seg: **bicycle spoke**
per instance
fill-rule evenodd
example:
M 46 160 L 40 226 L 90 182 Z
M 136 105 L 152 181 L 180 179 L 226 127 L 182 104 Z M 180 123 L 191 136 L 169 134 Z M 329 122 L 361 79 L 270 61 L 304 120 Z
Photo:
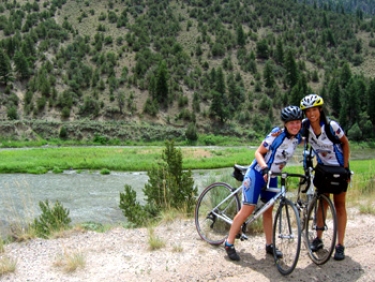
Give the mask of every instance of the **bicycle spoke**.
M 198 198 L 195 211 L 195 222 L 198 233 L 202 239 L 213 245 L 218 245 L 223 243 L 228 234 L 232 221 L 234 217 L 240 209 L 240 202 L 236 193 L 225 201 L 222 200 L 226 199 L 232 192 L 232 187 L 225 183 L 216 182 L 206 188 Z
M 298 261 L 300 251 L 301 237 L 301 229 L 300 222 L 297 209 L 290 201 L 285 199 L 285 202 L 281 203 L 277 211 L 273 231 L 273 241 L 275 248 L 279 249 L 283 254 L 283 258 L 277 258 L 275 253 L 274 256 L 275 260 L 278 270 L 284 275 L 290 274 L 294 269 Z
M 305 241 L 308 252 L 311 259 L 316 265 L 321 265 L 327 262 L 330 258 L 334 249 L 336 240 L 337 220 L 335 210 L 331 200 L 326 195 L 318 195 L 316 199 L 310 207 L 307 215 L 308 215 L 305 227 Z M 314 248 L 313 240 L 320 237 L 321 243 L 315 245 L 319 248 Z

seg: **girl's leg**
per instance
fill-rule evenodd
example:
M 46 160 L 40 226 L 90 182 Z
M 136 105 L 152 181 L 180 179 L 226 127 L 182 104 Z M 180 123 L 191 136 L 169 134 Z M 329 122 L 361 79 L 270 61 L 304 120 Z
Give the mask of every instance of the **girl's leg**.
M 232 225 L 230 229 L 229 234 L 227 239 L 227 243 L 232 244 L 233 244 L 236 236 L 240 231 L 241 226 L 245 221 L 251 214 L 254 210 L 255 206 L 253 205 L 243 205 L 240 210 L 234 218 Z

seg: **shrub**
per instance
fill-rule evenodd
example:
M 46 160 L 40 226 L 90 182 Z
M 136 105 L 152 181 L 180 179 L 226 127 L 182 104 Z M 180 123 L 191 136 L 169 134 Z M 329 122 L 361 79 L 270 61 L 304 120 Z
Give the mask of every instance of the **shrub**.
M 120 208 L 127 219 L 136 226 L 141 226 L 146 224 L 149 219 L 154 219 L 163 211 L 171 208 L 178 209 L 185 209 L 187 213 L 191 213 L 195 205 L 195 198 L 197 195 L 197 187 L 194 187 L 194 182 L 191 170 L 184 172 L 182 169 L 182 154 L 180 149 L 175 149 L 173 141 L 167 141 L 162 156 L 162 160 L 157 166 L 153 166 L 148 172 L 149 181 L 144 187 L 143 192 L 146 198 L 146 205 L 142 207 L 136 199 L 136 193 L 129 185 L 125 185 L 125 193 L 120 193 Z
M 100 172 L 100 174 L 105 175 L 109 175 L 110 174 L 110 170 L 106 168 L 103 168 Z
M 59 137 L 62 139 L 66 139 L 68 135 L 67 132 L 67 130 L 65 126 L 62 126 L 59 133 Z
M 190 141 L 197 141 L 198 139 L 198 137 L 196 127 L 194 123 L 190 123 L 188 126 L 188 127 L 185 133 L 186 138 Z
M 12 107 L 8 108 L 7 113 L 7 117 L 11 120 L 17 120 L 18 118 L 17 108 L 14 106 L 10 106 Z
M 42 209 L 42 214 L 38 218 L 34 219 L 34 221 L 31 226 L 36 232 L 38 237 L 46 238 L 50 235 L 52 231 L 56 231 L 64 229 L 68 227 L 71 222 L 69 215 L 69 210 L 65 209 L 59 201 L 56 201 L 54 206 L 51 208 L 47 199 L 45 202 L 40 201 L 38 206 Z

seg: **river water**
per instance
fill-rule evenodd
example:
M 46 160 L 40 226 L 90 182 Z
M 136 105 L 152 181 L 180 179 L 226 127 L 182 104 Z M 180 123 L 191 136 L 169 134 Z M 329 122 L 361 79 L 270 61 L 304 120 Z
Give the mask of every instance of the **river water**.
M 23 174 L 0 174 L 0 235 L 9 230 L 9 224 L 31 222 L 40 215 L 41 211 L 38 205 L 40 201 L 48 200 L 52 207 L 58 199 L 63 206 L 69 210 L 72 223 L 88 222 L 107 223 L 111 224 L 124 222 L 126 219 L 119 208 L 120 192 L 124 192 L 125 183 L 129 185 L 137 192 L 137 198 L 140 203 L 144 203 L 144 198 L 142 190 L 148 181 L 148 177 L 146 172 L 111 172 L 110 175 L 102 175 L 98 172 L 83 171 L 78 173 L 72 169 L 61 174 L 48 173 L 43 175 Z M 233 168 L 224 168 L 226 169 L 204 170 L 197 170 L 193 171 L 194 182 L 200 191 L 209 184 L 215 181 L 223 181 L 223 175 L 229 178 Z M 362 159 L 373 158 L 374 150 L 366 151 L 362 151 L 358 152 L 352 152 L 351 159 Z M 298 164 L 298 159 L 293 164 Z
M 8 228 L 10 223 L 21 223 L 30 222 L 40 215 L 41 211 L 38 204 L 41 201 L 49 200 L 51 208 L 57 200 L 67 209 L 69 210 L 72 223 L 87 222 L 108 223 L 112 224 L 127 221 L 119 208 L 120 192 L 124 192 L 125 183 L 129 185 L 137 192 L 137 199 L 142 205 L 144 202 L 144 198 L 142 190 L 148 181 L 148 177 L 146 172 L 113 172 L 109 175 L 102 175 L 98 172 L 83 171 L 79 173 L 73 170 L 59 174 L 49 173 L 41 175 L 25 174 L 0 174 L 0 233 L 4 233 Z M 195 183 L 200 190 L 205 186 L 208 180 L 223 173 L 227 170 L 229 176 L 232 169 L 221 169 L 214 172 L 207 170 L 198 170 L 193 172 Z

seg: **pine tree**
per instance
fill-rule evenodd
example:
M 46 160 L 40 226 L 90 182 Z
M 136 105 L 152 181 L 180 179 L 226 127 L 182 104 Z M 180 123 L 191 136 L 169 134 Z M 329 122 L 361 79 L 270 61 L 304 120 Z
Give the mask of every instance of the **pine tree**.
M 125 104 L 125 93 L 123 91 L 119 91 L 117 94 L 117 100 L 120 113 L 123 114 L 123 108 Z
M 168 107 L 168 96 L 169 92 L 168 83 L 168 73 L 166 63 L 165 61 L 162 61 L 159 65 L 157 72 L 156 85 L 155 92 L 157 99 L 158 103 L 166 108 Z
M 297 84 L 299 75 L 297 65 L 294 58 L 294 54 L 292 49 L 289 49 L 287 52 L 284 66 L 286 70 L 286 82 L 290 89 L 294 87 Z
M 11 65 L 9 57 L 8 57 L 2 49 L 0 49 L 0 83 L 4 85 L 6 85 L 9 80 L 10 82 L 11 76 Z
M 215 85 L 214 90 L 215 90 L 223 95 L 225 94 L 226 90 L 225 80 L 225 76 L 223 72 L 221 67 L 219 67 L 216 73 L 215 80 Z
M 333 116 L 338 117 L 341 109 L 341 90 L 337 79 L 335 78 L 333 78 L 330 82 L 328 87 L 329 97 L 328 101 L 330 106 L 331 107 Z
M 26 58 L 22 52 L 18 51 L 16 51 L 14 58 L 15 67 L 15 71 L 18 73 L 20 78 L 22 79 L 26 79 L 30 77 L 30 72 L 28 62 Z
M 275 85 L 275 80 L 273 70 L 274 68 L 272 60 L 267 60 L 263 73 L 264 83 L 265 87 L 269 89 L 274 87 Z
M 256 43 L 257 57 L 258 58 L 264 59 L 268 59 L 269 57 L 269 45 L 266 39 L 262 39 Z
M 241 47 L 242 47 L 246 44 L 246 40 L 244 31 L 242 27 L 242 25 L 239 25 L 238 29 L 237 27 L 237 44 Z
M 280 64 L 283 64 L 284 58 L 284 49 L 283 44 L 281 39 L 280 37 L 277 41 L 275 53 L 274 57 L 276 62 Z
M 352 75 L 351 72 L 350 67 L 348 63 L 349 62 L 345 62 L 341 70 L 340 77 L 341 87 L 344 88 L 345 88 L 350 80 Z
M 212 99 L 210 107 L 210 115 L 213 117 L 217 117 L 220 119 L 221 123 L 225 123 L 229 116 L 229 112 L 225 95 L 221 93 L 214 90 L 211 93 Z
M 374 126 L 375 126 L 375 78 L 374 78 L 370 80 L 369 86 L 367 92 L 367 112 L 369 116 L 369 118 Z

